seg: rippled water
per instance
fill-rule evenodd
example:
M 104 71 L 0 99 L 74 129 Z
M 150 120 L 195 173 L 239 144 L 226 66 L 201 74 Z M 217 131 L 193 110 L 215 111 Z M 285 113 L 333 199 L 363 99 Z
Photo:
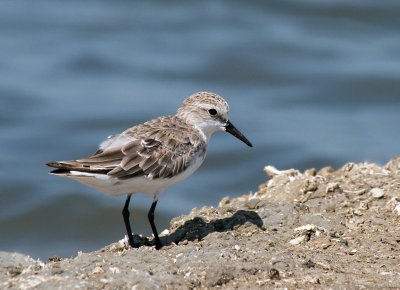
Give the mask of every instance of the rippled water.
M 109 197 L 71 181 L 48 175 L 44 163 L 54 160 L 79 158 L 92 153 L 99 142 L 108 135 L 160 115 L 173 114 L 184 98 L 196 91 L 205 90 L 217 92 L 230 101 L 232 122 L 253 142 L 255 148 L 249 148 L 228 134 L 219 133 L 213 137 L 205 164 L 188 180 L 167 190 L 161 199 L 155 216 L 160 231 L 167 226 L 172 217 L 190 212 L 191 208 L 217 204 L 223 196 L 235 196 L 255 190 L 266 179 L 262 171 L 264 165 L 271 164 L 279 168 L 337 167 L 348 161 L 371 161 L 383 163 L 399 153 L 400 57 L 400 1 L 330 1 L 268 1 L 210 1 L 206 2 L 154 1 L 150 3 L 125 1 L 3 1 L 0 14 L 0 250 L 23 252 L 44 259 L 52 255 L 68 256 L 95 249 L 122 238 L 125 232 L 121 215 L 124 198 Z M 133 226 L 136 233 L 150 234 L 146 213 L 152 200 L 138 194 L 132 200 Z

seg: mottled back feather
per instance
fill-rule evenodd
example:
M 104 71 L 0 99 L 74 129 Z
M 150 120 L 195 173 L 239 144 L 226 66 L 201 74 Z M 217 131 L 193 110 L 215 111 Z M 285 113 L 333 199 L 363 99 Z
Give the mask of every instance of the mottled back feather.
M 199 131 L 190 127 L 182 120 L 175 116 L 167 116 L 155 119 L 128 129 L 121 134 L 106 140 L 107 146 L 101 148 L 94 155 L 78 160 L 54 162 L 47 164 L 62 170 L 88 172 L 106 174 L 111 177 L 122 179 L 126 179 L 138 176 L 146 176 L 153 179 L 160 178 L 168 178 L 177 175 L 183 171 L 190 165 L 189 160 L 193 160 L 191 156 L 197 154 L 204 154 L 198 149 L 205 144 Z M 124 144 L 113 140 L 121 139 L 121 135 L 123 139 L 132 140 Z

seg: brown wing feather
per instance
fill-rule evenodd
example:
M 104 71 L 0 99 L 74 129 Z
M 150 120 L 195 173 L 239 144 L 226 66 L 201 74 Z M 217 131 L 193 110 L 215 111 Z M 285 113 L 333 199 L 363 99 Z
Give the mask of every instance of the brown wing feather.
M 78 160 L 54 162 L 47 164 L 64 172 L 72 170 L 86 172 L 106 174 L 114 178 L 125 179 L 142 175 L 151 178 L 168 178 L 178 174 L 187 168 L 189 157 L 197 148 L 201 142 L 201 138 L 198 132 L 188 131 L 183 122 L 176 117 L 162 117 L 131 128 L 122 133 L 123 136 L 131 137 L 131 141 L 121 146 L 112 146 L 112 144 L 107 148 L 100 148 L 94 155 Z M 173 125 L 169 122 L 171 118 L 174 118 Z
M 180 149 L 177 153 L 172 148 L 164 146 L 160 141 L 150 138 L 141 141 L 141 148 L 135 145 L 129 143 L 122 148 L 121 149 L 122 152 L 130 152 L 126 154 L 119 165 L 109 172 L 108 175 L 111 176 L 125 179 L 140 175 L 144 175 L 153 178 L 167 178 L 180 173 L 187 167 L 185 155 L 190 153 L 190 144 L 185 144 L 186 150 L 184 155 Z M 137 148 L 137 152 L 132 152 L 131 148 Z

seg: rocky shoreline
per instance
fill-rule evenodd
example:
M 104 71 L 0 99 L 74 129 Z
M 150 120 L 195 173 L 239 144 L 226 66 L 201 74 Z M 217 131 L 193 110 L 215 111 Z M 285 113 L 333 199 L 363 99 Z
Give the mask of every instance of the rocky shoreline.
M 207 207 L 192 210 L 191 214 L 173 219 L 170 228 L 162 233 L 161 238 L 164 247 L 158 251 L 153 248 L 151 238 L 135 236 L 135 240 L 143 246 L 137 249 L 127 248 L 124 239 L 97 251 L 89 253 L 80 253 L 75 257 L 68 259 L 53 257 L 44 262 L 16 253 L 0 252 L 0 289 L 70 289 L 74 288 L 125 289 L 167 289 L 208 288 L 219 287 L 224 289 L 265 288 L 400 288 L 400 158 L 395 158 L 384 166 L 368 163 L 355 164 L 350 162 L 337 170 L 327 167 L 318 170 L 310 169 L 302 173 L 293 169 L 280 171 L 271 166 L 264 167 L 268 178 L 256 193 L 234 198 L 223 198 L 218 208 Z

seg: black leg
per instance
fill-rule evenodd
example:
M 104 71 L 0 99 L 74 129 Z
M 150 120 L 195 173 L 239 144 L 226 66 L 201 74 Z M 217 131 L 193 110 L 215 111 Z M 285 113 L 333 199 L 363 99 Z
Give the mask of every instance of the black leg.
M 128 235 L 129 243 L 131 247 L 135 247 L 134 244 L 132 232 L 129 220 L 130 213 L 129 212 L 129 206 L 131 195 L 128 195 L 123 209 L 122 212 L 123 217 L 126 229 Z
M 155 245 L 157 250 L 161 248 L 162 247 L 161 242 L 158 235 L 156 227 L 154 221 L 154 212 L 157 204 L 157 200 L 154 200 L 152 204 L 150 209 L 148 213 L 148 218 L 154 235 Z

